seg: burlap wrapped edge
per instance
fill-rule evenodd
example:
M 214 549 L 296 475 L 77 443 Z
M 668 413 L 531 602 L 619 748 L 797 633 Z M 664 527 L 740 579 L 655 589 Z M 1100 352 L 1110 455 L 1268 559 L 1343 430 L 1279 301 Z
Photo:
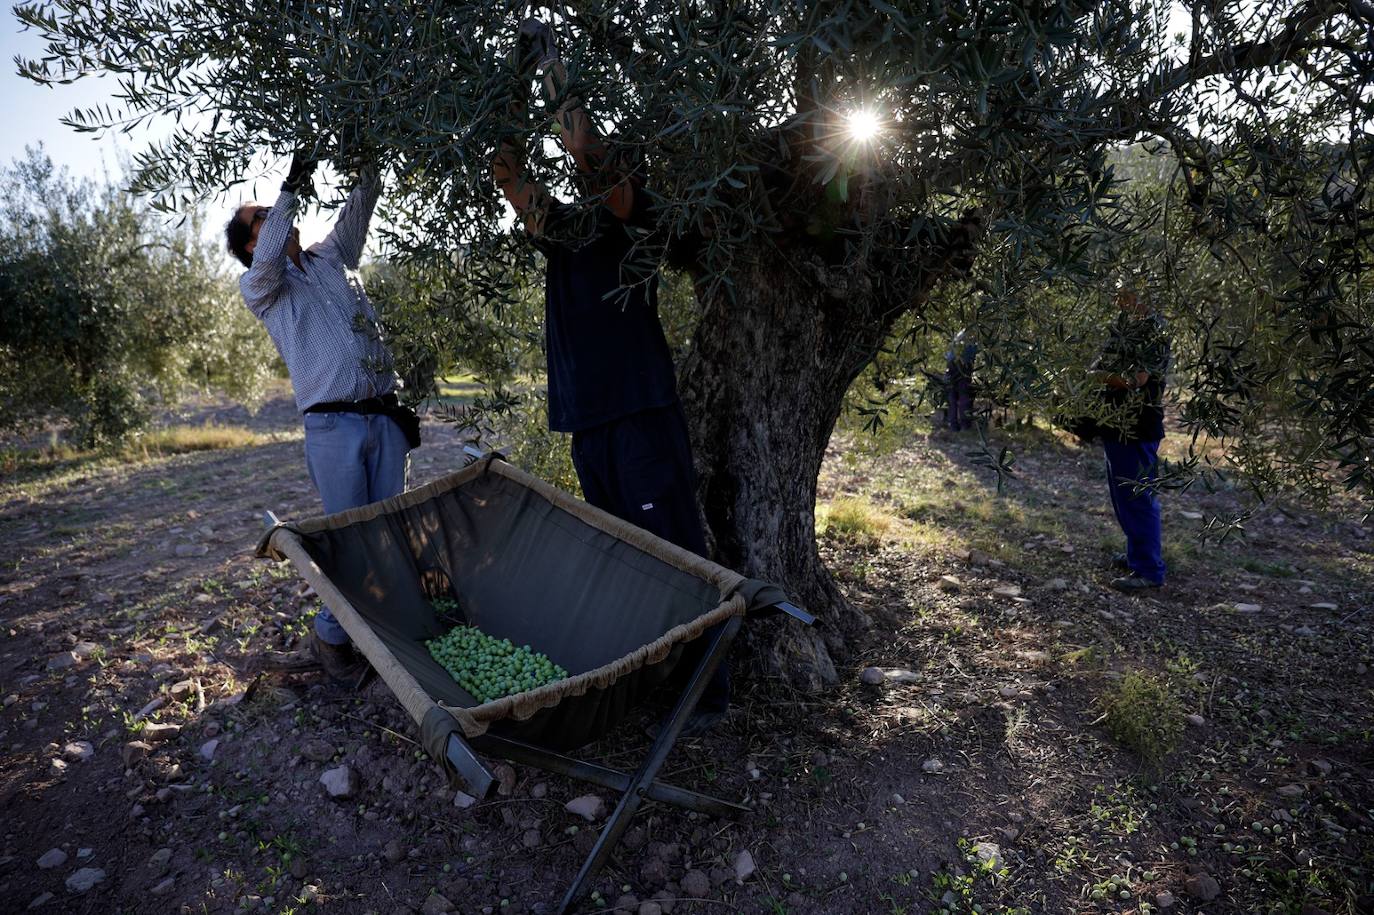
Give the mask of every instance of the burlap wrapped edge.
M 456 718 L 467 737 L 474 738 L 484 734 L 492 724 L 510 718 L 523 721 L 569 697 L 583 695 L 591 690 L 608 687 L 621 677 L 664 659 L 675 645 L 698 638 L 712 627 L 746 611 L 747 606 L 743 596 L 734 595 L 712 610 L 667 631 L 663 636 L 601 667 L 528 691 L 504 697 L 471 707 L 453 706 L 441 701 L 436 705 Z

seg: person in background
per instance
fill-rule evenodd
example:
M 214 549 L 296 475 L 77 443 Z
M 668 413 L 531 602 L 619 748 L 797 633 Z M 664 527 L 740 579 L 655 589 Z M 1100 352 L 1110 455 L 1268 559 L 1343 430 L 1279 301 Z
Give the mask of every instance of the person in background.
M 703 557 L 708 552 L 695 496 L 696 482 L 686 421 L 678 398 L 673 363 L 658 315 L 656 262 L 644 250 L 653 225 L 642 170 L 601 136 L 580 99 L 565 95 L 568 78 L 549 25 L 527 18 L 518 29 L 520 97 L 534 67 L 550 106 L 559 105 L 553 118 L 559 140 L 575 164 L 574 182 L 585 196 L 574 204 L 557 200 L 529 174 L 525 153 L 513 140 L 502 140 L 492 162 L 493 178 L 517 213 L 529 242 L 545 256 L 545 318 L 549 422 L 551 430 L 572 433 L 572 460 L 587 502 Z M 681 734 L 690 737 L 704 732 L 725 715 L 730 694 L 727 666 L 722 663 Z M 523 102 L 516 102 L 512 115 L 523 118 Z
M 966 329 L 961 329 L 954 338 L 946 355 L 947 368 L 945 378 L 948 402 L 946 418 L 949 429 L 956 432 L 972 427 L 973 391 L 973 375 L 978 346 L 967 335 Z
M 398 378 L 378 327 L 377 317 L 356 274 L 380 190 L 379 178 L 369 171 L 360 178 L 325 241 L 303 249 L 295 222 L 302 194 L 309 190 L 315 163 L 297 155 L 272 207 L 250 202 L 239 207 L 226 226 L 227 249 L 247 268 L 239 283 L 246 306 L 264 324 L 288 370 L 304 427 L 306 468 L 327 513 L 335 513 L 397 495 L 405 489 L 409 450 L 418 444 L 418 419 L 397 401 Z M 369 668 L 327 606 L 317 613 L 309 640 L 310 650 L 329 677 L 356 685 Z
M 1111 416 L 1098 425 L 1106 460 L 1109 492 L 1115 516 L 1126 538 L 1126 551 L 1114 557 L 1113 565 L 1127 574 L 1110 582 L 1115 589 L 1129 594 L 1163 586 L 1167 569 L 1163 558 L 1161 508 L 1153 486 L 1158 474 L 1158 448 L 1164 436 L 1163 397 L 1171 350 L 1164 320 L 1138 292 L 1133 283 L 1121 285 L 1115 298 L 1119 311 L 1102 352 L 1091 369 L 1092 376 L 1106 386 L 1104 395 Z

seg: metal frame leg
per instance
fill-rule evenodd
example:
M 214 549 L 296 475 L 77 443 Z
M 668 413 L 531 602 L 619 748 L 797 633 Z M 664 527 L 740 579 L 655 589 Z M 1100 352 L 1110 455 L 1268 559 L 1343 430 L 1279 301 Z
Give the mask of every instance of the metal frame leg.
M 446 743 L 445 754 L 448 763 L 464 782 L 467 791 L 479 799 L 486 799 L 496 790 L 496 779 L 493 774 L 472 751 L 471 747 L 456 734 L 450 734 Z
M 690 681 L 651 747 L 647 757 L 629 783 L 592 850 L 557 910 L 560 915 L 571 912 L 586 894 L 590 881 L 605 864 L 641 803 L 647 796 L 656 775 L 663 765 L 688 717 L 695 708 L 711 677 L 724 659 L 729 646 L 741 626 L 741 617 L 731 618 L 716 634 L 709 648 L 695 670 Z
M 485 735 L 472 741 L 473 747 L 485 754 L 519 764 L 532 766 L 560 775 L 622 793 L 630 787 L 632 775 L 611 768 L 561 755 L 536 746 L 491 735 Z M 653 781 L 645 789 L 647 799 L 669 804 L 715 817 L 730 818 L 750 812 L 748 807 L 678 787 L 659 781 Z

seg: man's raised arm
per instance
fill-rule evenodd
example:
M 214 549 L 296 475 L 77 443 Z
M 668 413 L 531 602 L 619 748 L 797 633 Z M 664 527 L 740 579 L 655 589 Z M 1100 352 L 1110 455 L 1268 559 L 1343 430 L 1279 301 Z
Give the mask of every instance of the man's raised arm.
M 531 235 L 538 236 L 542 234 L 549 203 L 549 197 L 545 189 L 529 175 L 525 156 L 514 141 L 502 140 L 492 161 L 493 178 Z
M 276 300 L 283 284 L 288 258 L 286 250 L 293 229 L 299 201 L 298 194 L 302 187 L 308 185 L 315 166 L 313 161 L 297 153 L 293 158 L 278 198 L 265 217 L 252 250 L 252 264 L 240 279 L 241 292 L 249 309 L 260 319 Z
M 270 209 L 260 229 L 252 255 L 252 264 L 240 279 L 240 286 L 246 305 L 259 319 L 276 300 L 283 284 L 287 263 L 286 247 L 293 228 L 298 205 L 298 196 L 284 187 L 275 203 Z
M 358 269 L 370 224 L 381 191 L 381 180 L 375 169 L 370 167 L 360 173 L 358 182 L 345 203 L 333 228 L 324 243 L 332 247 L 340 261 L 349 269 Z
M 573 159 L 580 173 L 590 178 L 592 192 L 601 195 L 607 208 L 621 221 L 628 220 L 633 212 L 635 188 L 633 182 L 618 162 L 612 161 L 606 142 L 592 121 L 581 99 L 574 96 L 565 97 L 568 84 L 566 69 L 559 56 L 553 32 L 547 24 L 535 18 L 528 18 L 521 23 L 519 34 L 522 52 L 527 54 L 536 67 L 540 74 L 547 104 L 558 105 L 554 118 L 559 128 L 559 140 Z

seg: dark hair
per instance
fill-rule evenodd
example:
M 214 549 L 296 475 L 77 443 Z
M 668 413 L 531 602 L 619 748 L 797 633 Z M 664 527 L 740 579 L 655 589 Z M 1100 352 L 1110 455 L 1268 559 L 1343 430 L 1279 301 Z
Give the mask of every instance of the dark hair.
M 239 217 L 240 209 L 236 210 L 226 225 L 225 230 L 227 249 L 233 255 L 247 268 L 251 268 L 253 258 L 252 254 L 246 251 L 246 247 L 252 240 L 252 224 L 243 222 Z

